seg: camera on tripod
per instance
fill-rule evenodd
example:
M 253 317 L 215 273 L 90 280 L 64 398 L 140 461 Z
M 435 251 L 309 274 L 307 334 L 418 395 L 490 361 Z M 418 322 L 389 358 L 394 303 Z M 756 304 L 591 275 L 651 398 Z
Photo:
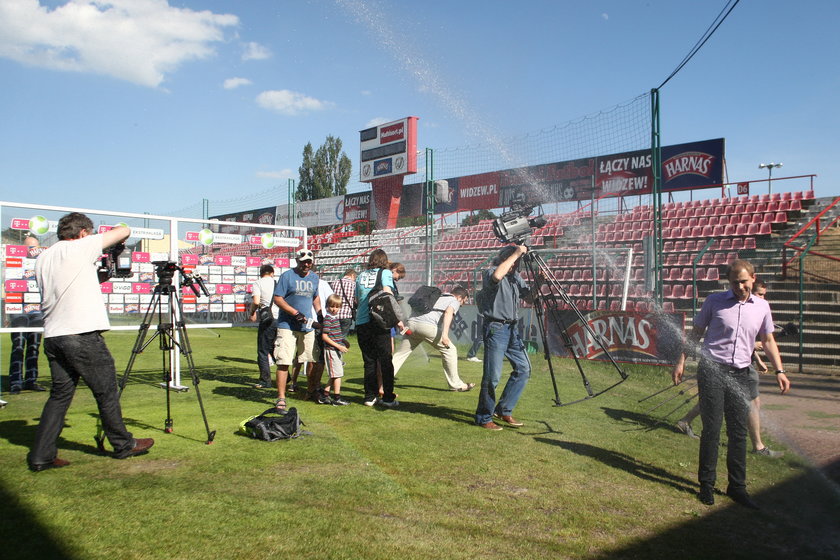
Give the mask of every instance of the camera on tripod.
M 100 283 L 112 278 L 129 278 L 133 276 L 131 265 L 131 253 L 127 251 L 125 244 L 121 242 L 109 248 L 103 253 L 97 273 L 99 278 Z
M 181 273 L 181 287 L 189 287 L 197 298 L 203 293 L 207 298 L 210 295 L 202 278 L 200 275 L 187 271 L 176 263 L 169 261 L 152 261 L 156 268 L 156 273 L 159 279 L 160 285 L 166 286 L 171 285 L 176 271 Z
M 541 205 L 528 202 L 523 193 L 519 192 L 512 199 L 510 203 L 510 210 L 505 212 L 493 222 L 493 232 L 502 243 L 510 243 L 523 244 L 527 242 L 534 230 L 544 227 L 547 223 Z M 537 215 L 531 216 L 537 206 L 539 209 Z

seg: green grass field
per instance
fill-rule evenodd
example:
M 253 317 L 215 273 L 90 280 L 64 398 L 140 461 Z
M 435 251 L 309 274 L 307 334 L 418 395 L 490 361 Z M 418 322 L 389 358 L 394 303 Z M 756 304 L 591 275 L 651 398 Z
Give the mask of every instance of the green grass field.
M 237 434 L 238 423 L 272 405 L 274 392 L 251 389 L 257 378 L 254 329 L 189 330 L 209 424 L 218 434 L 209 446 L 194 390 L 172 394 L 174 433 L 164 434 L 165 393 L 160 387 L 161 354 L 155 342 L 139 357 L 122 399 L 127 424 L 137 437 L 155 437 L 156 443 L 150 454 L 121 461 L 99 454 L 95 448 L 96 410 L 90 391 L 80 386 L 59 444 L 61 457 L 73 462 L 68 468 L 31 474 L 24 461 L 47 393 L 3 394 L 9 404 L 0 414 L 0 558 L 145 559 L 217 558 L 408 559 L 661 558 L 827 558 L 840 556 L 840 499 L 835 489 L 790 450 L 782 460 L 748 456 L 749 489 L 764 509 L 753 513 L 719 494 L 716 507 L 702 506 L 696 499 L 697 443 L 676 431 L 657 414 L 674 408 L 668 404 L 650 415 L 643 412 L 658 400 L 638 401 L 670 382 L 667 370 L 627 365 L 630 379 L 602 396 L 567 407 L 553 407 L 553 392 L 543 358 L 533 356 L 534 374 L 515 413 L 527 425 L 492 433 L 472 425 L 478 390 L 459 394 L 446 389 L 439 359 L 413 355 L 399 374 L 397 391 L 402 405 L 393 411 L 362 407 L 361 358 L 355 345 L 349 354 L 343 394 L 354 404 L 335 408 L 291 398 L 311 434 L 298 440 L 266 443 Z M 580 377 L 572 361 L 558 361 L 560 398 L 565 402 L 582 395 Z M 114 331 L 107 338 L 120 370 L 125 367 L 135 334 Z M 480 381 L 481 364 L 460 361 L 461 375 L 466 381 Z M 591 364 L 594 384 L 602 386 L 616 374 Z M 718 488 L 725 488 L 725 464 L 722 452 Z M 42 380 L 48 384 L 48 368 L 42 356 Z M 8 344 L 3 343 L 4 367 L 8 364 Z M 181 382 L 193 386 L 186 371 Z

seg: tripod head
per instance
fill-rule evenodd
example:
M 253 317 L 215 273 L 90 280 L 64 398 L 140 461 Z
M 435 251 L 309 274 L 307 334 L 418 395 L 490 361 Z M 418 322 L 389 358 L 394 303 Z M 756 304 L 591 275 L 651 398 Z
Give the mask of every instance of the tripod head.
M 197 274 L 187 271 L 176 263 L 171 261 L 153 261 L 159 281 L 159 288 L 167 288 L 172 286 L 175 272 L 181 272 L 181 287 L 189 287 L 198 298 L 201 294 L 198 288 L 200 287 L 201 291 L 205 296 L 209 297 L 209 293 L 201 276 Z

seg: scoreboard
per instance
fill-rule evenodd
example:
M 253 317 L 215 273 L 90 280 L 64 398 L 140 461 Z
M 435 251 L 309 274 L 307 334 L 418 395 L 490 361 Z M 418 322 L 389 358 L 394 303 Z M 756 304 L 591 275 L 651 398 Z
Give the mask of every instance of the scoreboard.
M 373 127 L 360 131 L 360 182 L 370 182 L 376 179 L 407 174 L 416 173 L 417 169 L 417 125 L 418 117 L 406 117 L 406 118 Z

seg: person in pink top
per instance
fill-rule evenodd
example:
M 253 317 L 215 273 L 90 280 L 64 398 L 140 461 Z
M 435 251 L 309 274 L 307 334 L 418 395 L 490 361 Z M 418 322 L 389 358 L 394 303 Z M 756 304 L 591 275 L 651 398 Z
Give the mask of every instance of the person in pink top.
M 782 393 L 787 392 L 790 387 L 773 334 L 774 326 L 769 305 L 765 300 L 751 294 L 756 272 L 750 262 L 736 259 L 730 266 L 728 275 L 730 290 L 709 295 L 695 319 L 691 347 L 704 335 L 697 371 L 700 411 L 703 424 L 700 445 L 698 478 L 700 485 L 699 500 L 706 505 L 713 505 L 720 432 L 725 417 L 727 427 L 727 462 L 728 484 L 726 494 L 739 504 L 754 509 L 759 508 L 746 491 L 746 449 L 747 421 L 751 401 L 755 398 L 757 371 L 751 366 L 756 336 L 761 340 L 766 355 L 776 371 L 777 382 Z M 681 383 L 684 372 L 686 356 L 685 350 L 679 357 L 672 373 L 674 384 Z

